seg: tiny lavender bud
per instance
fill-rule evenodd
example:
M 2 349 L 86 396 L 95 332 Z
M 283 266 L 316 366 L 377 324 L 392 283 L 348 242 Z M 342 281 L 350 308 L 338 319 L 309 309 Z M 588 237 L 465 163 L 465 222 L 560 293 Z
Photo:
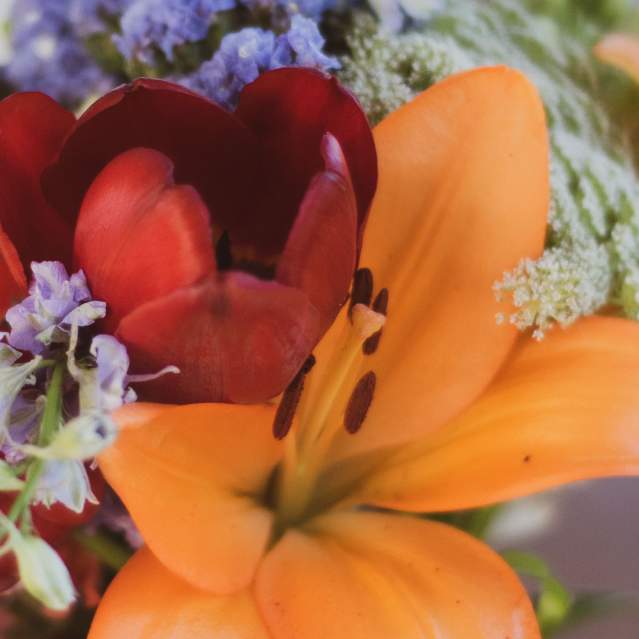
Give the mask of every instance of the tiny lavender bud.
M 69 338 L 69 330 L 72 325 L 88 326 L 106 314 L 106 306 L 104 302 L 92 300 L 85 277 L 82 271 L 69 276 L 64 265 L 59 262 L 32 262 L 31 267 L 34 278 L 29 290 L 29 296 L 7 311 L 6 319 L 12 329 L 7 340 L 13 347 L 39 355 L 52 343 L 66 343 Z
M 78 513 L 83 512 L 86 502 L 97 504 L 98 500 L 92 492 L 90 482 L 84 465 L 81 461 L 65 459 L 46 460 L 43 473 L 38 483 L 34 498 L 34 503 L 43 503 L 47 508 L 58 502 L 62 504 L 72 511 Z

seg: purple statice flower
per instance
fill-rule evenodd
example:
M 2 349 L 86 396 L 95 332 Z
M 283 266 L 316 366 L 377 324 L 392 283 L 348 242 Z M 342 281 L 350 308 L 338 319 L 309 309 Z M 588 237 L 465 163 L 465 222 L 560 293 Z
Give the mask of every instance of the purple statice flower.
M 71 23 L 76 33 L 82 37 L 87 37 L 96 33 L 101 33 L 105 31 L 107 27 L 105 23 L 105 19 L 109 19 L 118 18 L 128 7 L 132 2 L 132 0 L 70 0 L 68 15 Z
M 106 75 L 89 55 L 82 41 L 73 30 L 69 18 L 70 0 L 16 0 L 10 17 L 12 54 L 4 71 L 5 78 L 18 89 L 41 91 L 62 102 L 70 104 L 77 103 L 93 93 L 105 91 L 113 86 L 113 80 Z
M 234 8 L 237 0 L 134 0 L 121 17 L 121 34 L 114 36 L 114 42 L 123 56 L 129 60 L 136 59 L 146 64 L 153 65 L 155 61 L 155 53 L 157 49 L 161 50 L 169 61 L 174 60 L 174 48 L 185 43 L 201 41 L 206 37 L 216 12 Z
M 218 50 L 210 61 L 206 62 L 193 74 L 182 80 L 183 84 L 225 106 L 230 107 L 234 105 L 241 89 L 248 83 L 253 81 L 264 71 L 291 63 L 285 52 L 277 49 L 275 33 L 261 29 L 248 27 L 238 32 L 229 34 L 224 37 Z
M 295 14 L 292 18 L 290 30 L 281 37 L 286 43 L 291 52 L 295 66 L 307 67 L 326 70 L 338 68 L 339 64 L 337 60 L 324 54 L 322 50 L 325 41 L 318 28 L 316 23 L 311 20 Z
M 251 9 L 258 9 L 269 10 L 273 12 L 279 11 L 291 16 L 298 14 L 309 17 L 315 20 L 319 19 L 325 10 L 335 8 L 337 4 L 337 0 L 240 0 L 241 4 Z
M 70 276 L 61 262 L 32 262 L 31 267 L 34 278 L 30 287 L 28 297 L 7 311 L 6 319 L 11 329 L 7 340 L 12 347 L 37 355 L 45 351 L 48 345 L 67 341 L 70 327 L 74 325 L 81 327 L 88 326 L 106 314 L 106 303 L 92 300 L 83 271 L 79 271 Z
M 338 68 L 339 64 L 336 59 L 325 55 L 322 51 L 324 40 L 315 22 L 296 14 L 292 19 L 290 29 L 278 37 L 272 32 L 257 28 L 245 28 L 238 32 L 229 34 L 224 37 L 219 49 L 210 61 L 206 62 L 193 74 L 182 79 L 181 83 L 229 108 L 235 106 L 240 92 L 245 85 L 255 80 L 263 72 L 285 66 L 302 66 L 325 70 Z

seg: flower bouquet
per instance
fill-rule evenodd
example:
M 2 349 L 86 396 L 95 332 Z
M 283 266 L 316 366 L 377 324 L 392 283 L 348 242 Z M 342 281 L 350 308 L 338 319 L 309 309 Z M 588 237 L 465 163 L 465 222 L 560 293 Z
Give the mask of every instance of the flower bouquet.
M 547 490 L 580 480 L 639 474 L 639 182 L 636 171 L 639 91 L 639 10 L 631 1 L 469 0 L 11 0 L 4 3 L 0 74 L 0 426 L 0 628 L 1 637 L 119 639 L 521 639 L 587 637 L 594 615 L 637 608 L 638 588 L 575 587 L 527 543 L 532 528 L 553 529 L 535 514 L 542 501 L 560 520 L 567 493 Z M 616 528 L 637 525 L 628 506 Z M 582 483 L 579 494 L 587 499 L 595 484 Z M 559 539 L 580 550 L 580 536 Z

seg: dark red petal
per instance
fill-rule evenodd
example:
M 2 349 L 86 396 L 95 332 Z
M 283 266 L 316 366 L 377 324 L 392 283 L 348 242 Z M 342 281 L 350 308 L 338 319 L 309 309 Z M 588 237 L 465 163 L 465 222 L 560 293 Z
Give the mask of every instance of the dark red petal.
M 170 364 L 178 366 L 181 370 L 180 375 L 168 375 L 138 388 L 145 398 L 171 402 L 229 401 L 247 403 L 263 401 L 280 393 L 295 375 L 318 338 L 318 313 L 302 292 L 272 281 L 264 281 L 243 273 L 230 272 L 221 276 L 209 278 L 204 284 L 177 291 L 164 298 L 147 303 L 123 319 L 116 334 L 126 345 L 132 360 L 133 373 L 150 373 Z
M 64 138 L 75 122 L 74 116 L 45 95 L 37 93 L 18 93 L 0 101 L 0 224 L 15 246 L 25 267 L 33 260 L 54 259 L 69 261 L 71 250 L 71 227 L 43 199 L 40 186 L 40 178 L 43 170 L 58 154 Z
M 97 101 L 80 119 L 67 139 L 58 161 L 44 175 L 43 184 L 47 198 L 72 221 L 79 210 L 82 198 L 93 180 L 109 161 L 124 151 L 138 147 L 155 149 L 168 156 L 175 166 L 175 178 L 178 183 L 191 184 L 200 194 L 213 213 L 236 219 L 248 200 L 255 171 L 254 136 L 236 117 L 216 104 L 177 85 L 159 80 L 140 79 L 131 84 L 118 88 Z
M 262 239 L 264 252 L 280 252 L 286 241 L 286 231 L 291 227 L 301 201 L 312 177 L 323 169 L 320 147 L 324 134 L 329 132 L 337 139 L 345 155 L 355 191 L 358 209 L 358 223 L 361 231 L 377 184 L 377 161 L 373 137 L 365 115 L 355 98 L 340 85 L 335 78 L 311 69 L 285 68 L 263 74 L 242 92 L 236 114 L 258 136 L 260 143 L 260 162 L 264 193 L 254 216 L 267 216 L 271 225 L 271 236 Z
M 21 263 L 17 252 L 12 242 L 0 226 L 0 320 L 3 318 L 8 308 L 19 301 L 26 296 L 26 288 L 27 284 L 24 270 Z
M 279 262 L 276 279 L 281 283 L 298 288 L 305 292 L 320 314 L 320 331 L 324 332 L 332 322 L 347 297 L 355 266 L 357 245 L 357 213 L 353 189 L 344 157 L 337 141 L 332 135 L 327 134 L 322 143 L 322 151 L 325 161 L 325 170 L 314 178 L 305 196 Z
M 139 148 L 122 153 L 107 165 L 92 184 L 82 205 L 76 229 L 74 248 L 76 265 L 85 270 L 94 298 L 106 301 L 108 306 L 107 330 L 113 331 L 123 317 L 142 304 L 192 284 L 215 271 L 215 264 L 208 210 L 195 190 L 189 186 L 175 186 L 173 180 L 173 164 L 167 157 L 154 150 Z

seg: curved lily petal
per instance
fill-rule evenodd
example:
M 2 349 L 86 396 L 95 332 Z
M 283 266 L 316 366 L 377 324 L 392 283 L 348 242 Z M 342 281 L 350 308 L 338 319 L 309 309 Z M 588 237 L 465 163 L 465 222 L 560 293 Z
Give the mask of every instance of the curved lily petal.
M 151 550 L 170 570 L 193 585 L 221 594 L 237 591 L 249 585 L 270 536 L 272 515 L 258 500 L 281 453 L 281 446 L 272 436 L 270 428 L 275 408 L 268 406 L 243 406 L 223 404 L 209 404 L 166 408 L 158 413 L 141 404 L 142 416 L 152 415 L 148 422 L 136 421 L 134 408 L 127 408 L 124 414 L 124 425 L 115 444 L 99 456 L 100 469 L 129 510 Z
M 124 342 L 135 365 L 142 372 L 154 372 L 167 365 L 176 365 L 182 373 L 177 376 L 163 377 L 144 385 L 142 391 L 146 397 L 162 398 L 169 396 L 183 402 L 211 401 L 257 402 L 276 395 L 287 386 L 299 369 L 300 363 L 318 339 L 318 313 L 303 292 L 272 281 L 264 281 L 241 272 L 229 272 L 219 277 L 211 277 L 196 286 L 178 290 L 168 296 L 143 304 L 120 321 L 116 336 Z
M 344 433 L 333 448 L 336 456 L 404 441 L 438 428 L 472 401 L 482 391 L 499 368 L 516 340 L 516 329 L 497 325 L 494 317 L 499 309 L 492 290 L 493 283 L 525 256 L 537 256 L 543 249 L 548 203 L 548 146 L 543 107 L 535 89 L 522 74 L 502 66 L 461 73 L 437 84 L 388 117 L 374 130 L 380 161 L 380 181 L 367 229 L 360 265 L 372 270 L 375 293 L 387 287 L 389 295 L 387 320 L 377 352 L 364 358 L 356 379 L 370 369 L 377 374 L 376 392 L 366 422 L 354 438 Z
M 326 165 L 325 170 L 314 177 L 307 191 L 279 262 L 276 277 L 278 282 L 303 290 L 320 314 L 320 333 L 328 328 L 345 301 L 355 267 L 357 247 L 357 212 L 353 189 L 345 159 L 338 142 L 331 134 L 327 134 L 322 143 L 322 149 Z
M 639 82 L 639 38 L 631 35 L 619 33 L 613 33 L 606 36 L 594 47 L 593 51 L 596 57 L 603 62 L 607 63 L 620 69 L 626 73 L 637 82 Z
M 422 639 L 426 637 L 454 637 L 458 639 L 491 639 L 505 637 L 536 639 L 540 636 L 532 608 L 524 589 L 511 569 L 488 547 L 464 533 L 442 524 L 393 515 L 354 513 L 336 513 L 311 523 L 313 535 L 291 530 L 268 555 L 260 567 L 256 579 L 255 594 L 258 606 L 268 628 L 276 639 L 324 639 L 329 628 L 331 639 Z
M 15 247 L 8 236 L 4 232 L 0 225 L 0 317 L 4 317 L 6 310 L 22 298 L 26 296 L 27 286 L 26 278 L 24 270 Z
M 257 613 L 252 596 L 245 591 L 228 597 L 217 597 L 208 592 L 196 589 L 169 571 L 146 548 L 139 551 L 118 574 L 107 591 L 94 618 L 88 639 L 112 639 L 117 636 L 129 639 L 270 639 Z
M 173 179 L 173 164 L 167 157 L 151 149 L 138 148 L 123 153 L 110 162 L 94 181 L 85 198 L 77 221 L 74 250 L 76 264 L 85 271 L 95 298 L 108 300 L 107 330 L 114 331 L 122 318 L 138 306 L 196 282 L 215 270 L 208 210 L 192 186 L 175 186 Z
M 0 101 L 0 225 L 15 246 L 25 267 L 33 260 L 56 259 L 69 263 L 71 244 L 71 227 L 44 201 L 40 186 L 40 177 L 43 170 L 56 156 L 66 135 L 75 122 L 74 116 L 44 94 L 36 93 L 17 93 Z
M 420 442 L 408 446 L 369 477 L 356 493 L 358 499 L 389 507 L 428 512 L 476 507 L 525 495 L 572 481 L 606 476 L 639 474 L 639 325 L 629 320 L 590 317 L 563 332 L 557 331 L 539 343 L 529 340 L 524 341 L 502 372 L 481 398 L 444 429 Z

